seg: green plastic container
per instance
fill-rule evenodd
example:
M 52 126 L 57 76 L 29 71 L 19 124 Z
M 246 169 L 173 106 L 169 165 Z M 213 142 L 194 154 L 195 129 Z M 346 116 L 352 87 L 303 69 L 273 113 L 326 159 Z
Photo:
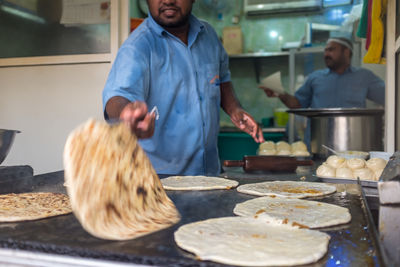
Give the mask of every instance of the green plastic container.
M 242 160 L 244 155 L 256 155 L 256 152 L 259 146 L 259 144 L 255 142 L 251 136 L 243 132 L 220 132 L 218 136 L 218 143 L 219 157 L 221 161 L 226 160 Z M 276 142 L 281 141 L 284 137 L 284 133 L 264 133 L 264 139 L 267 140 Z

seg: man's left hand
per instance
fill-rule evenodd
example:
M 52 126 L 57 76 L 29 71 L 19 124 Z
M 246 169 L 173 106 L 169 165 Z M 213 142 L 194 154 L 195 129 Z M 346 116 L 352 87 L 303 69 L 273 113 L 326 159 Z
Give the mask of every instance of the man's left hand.
M 238 108 L 235 112 L 233 112 L 230 118 L 234 125 L 243 131 L 251 135 L 253 138 L 257 143 L 261 143 L 265 141 L 263 136 L 262 129 L 250 114 L 249 114 L 242 109 Z

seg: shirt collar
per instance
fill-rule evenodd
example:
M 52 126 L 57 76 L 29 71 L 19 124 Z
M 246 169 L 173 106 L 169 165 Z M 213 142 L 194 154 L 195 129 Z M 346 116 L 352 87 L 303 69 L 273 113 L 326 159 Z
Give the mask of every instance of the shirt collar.
M 354 67 L 350 65 L 344 72 L 343 74 L 350 72 L 354 72 L 355 71 L 355 67 Z M 327 68 L 324 70 L 324 74 L 336 73 L 337 72 L 333 72 L 331 69 Z
M 204 23 L 199 20 L 193 15 L 191 14 L 189 18 L 189 22 L 190 26 L 189 31 L 189 35 L 193 34 L 195 35 L 202 31 L 205 28 Z M 148 15 L 149 25 L 151 29 L 155 31 L 155 33 L 159 35 L 161 37 L 164 32 L 168 34 L 169 34 L 166 30 L 155 21 L 149 11 Z

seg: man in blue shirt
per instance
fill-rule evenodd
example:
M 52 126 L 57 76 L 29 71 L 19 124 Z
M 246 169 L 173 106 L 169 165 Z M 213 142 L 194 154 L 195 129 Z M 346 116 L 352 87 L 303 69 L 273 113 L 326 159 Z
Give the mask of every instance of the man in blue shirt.
M 366 108 L 366 99 L 372 100 L 380 105 L 384 105 L 385 101 L 385 85 L 383 81 L 369 70 L 350 66 L 352 54 L 352 44 L 347 38 L 333 38 L 328 40 L 327 44 L 325 48 L 324 57 L 327 68 L 322 70 L 318 70 L 310 74 L 306 81 L 296 92 L 294 96 L 286 93 L 282 94 L 278 94 L 271 90 L 265 87 L 261 87 L 269 97 L 278 97 L 288 108 L 350 108 L 355 107 L 362 108 Z
M 149 16 L 129 37 L 120 48 L 107 80 L 103 93 L 103 104 L 105 119 L 118 118 L 129 124 L 133 132 L 141 139 L 140 143 L 150 159 L 157 173 L 166 174 L 201 175 L 217 175 L 220 171 L 217 143 L 219 128 L 219 108 L 222 107 L 237 127 L 251 135 L 259 143 L 264 141 L 261 129 L 253 118 L 243 110 L 234 93 L 230 79 L 228 57 L 214 30 L 208 23 L 200 21 L 191 14 L 194 1 L 184 0 L 169 1 L 159 0 L 148 0 Z M 155 115 L 147 110 L 154 108 L 158 108 L 159 118 L 155 123 Z

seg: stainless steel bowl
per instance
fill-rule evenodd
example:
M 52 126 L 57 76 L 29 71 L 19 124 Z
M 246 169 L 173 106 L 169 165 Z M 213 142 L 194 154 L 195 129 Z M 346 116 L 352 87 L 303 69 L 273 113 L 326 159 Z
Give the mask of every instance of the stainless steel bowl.
M 287 111 L 295 114 L 309 117 L 311 125 L 311 152 L 318 157 L 325 158 L 329 155 L 328 151 L 321 146 L 325 145 L 332 148 L 337 151 L 345 151 L 349 150 L 360 151 L 383 151 L 383 136 L 384 130 L 383 126 L 384 120 L 384 109 L 350 108 L 327 108 L 325 109 L 292 109 Z
M 8 154 L 12 145 L 16 134 L 21 132 L 17 130 L 14 130 L 0 129 L 0 164 L 2 163 Z

